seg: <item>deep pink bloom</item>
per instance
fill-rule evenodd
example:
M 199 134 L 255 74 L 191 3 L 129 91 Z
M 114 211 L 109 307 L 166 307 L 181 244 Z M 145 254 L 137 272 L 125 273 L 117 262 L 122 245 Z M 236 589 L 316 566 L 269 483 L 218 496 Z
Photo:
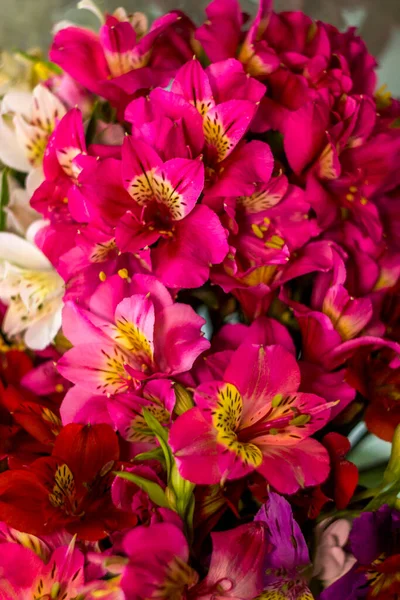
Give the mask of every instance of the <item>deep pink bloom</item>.
M 210 484 L 229 479 L 237 479 L 255 470 L 259 472 L 280 492 L 293 493 L 301 487 L 321 483 L 327 476 L 329 469 L 329 458 L 324 448 L 310 436 L 328 421 L 330 408 L 322 398 L 311 394 L 297 392 L 300 382 L 300 373 L 295 358 L 281 346 L 260 346 L 244 344 L 232 356 L 221 381 L 213 381 L 202 384 L 196 389 L 195 398 L 196 407 L 181 415 L 172 426 L 170 434 L 170 443 L 182 476 L 196 483 Z
M 263 590 L 263 580 L 265 560 L 269 549 L 267 528 L 260 522 L 254 522 L 239 526 L 229 531 L 215 532 L 211 534 L 213 548 L 209 570 L 205 579 L 192 589 L 189 593 L 190 600 L 208 600 L 230 598 L 249 600 L 253 600 L 257 594 Z
M 92 92 L 107 99 L 119 109 L 123 109 L 131 96 L 138 90 L 167 84 L 172 73 L 186 60 L 191 56 L 192 52 L 181 27 L 181 44 L 175 47 L 173 31 L 183 17 L 177 12 L 171 12 L 155 21 L 149 33 L 138 40 L 136 31 L 129 21 L 121 21 L 113 16 L 108 16 L 98 35 L 90 31 L 76 27 L 70 27 L 60 30 L 55 36 L 50 53 L 51 60 L 63 68 L 63 70 Z M 184 25 L 189 31 L 191 27 L 190 21 L 185 16 Z
M 72 543 L 68 546 L 61 546 L 54 551 L 46 564 L 41 558 L 32 550 L 16 543 L 6 543 L 1 545 L 0 560 L 0 600 L 29 600 L 33 597 L 44 598 L 51 598 L 56 593 L 67 600 L 72 600 L 77 597 L 84 582 L 84 556 Z
M 116 228 L 116 242 L 121 250 L 134 252 L 159 242 L 151 252 L 153 271 L 169 287 L 198 287 L 208 278 L 209 266 L 222 261 L 228 250 L 225 233 L 216 215 L 208 207 L 195 205 L 204 187 L 204 169 L 201 161 L 181 158 L 172 159 L 163 163 L 156 151 L 145 143 L 138 140 L 126 139 L 123 147 L 122 164 L 122 174 L 125 186 L 134 202 L 130 202 L 132 209 L 127 211 Z
M 185 592 L 197 582 L 198 574 L 188 565 L 189 553 L 189 547 L 186 539 L 180 528 L 171 523 L 156 523 L 149 527 L 139 526 L 127 534 L 123 543 L 124 550 L 128 557 L 129 561 L 123 572 L 121 587 L 126 596 L 134 600 L 140 600 L 145 598 L 174 599 L 178 600 L 184 597 Z
M 129 280 L 117 275 L 100 284 L 90 301 L 90 310 L 83 309 L 73 302 L 66 303 L 63 315 L 63 332 L 74 346 L 58 362 L 58 369 L 69 380 L 92 393 L 103 394 L 119 393 L 135 387 L 142 381 L 157 375 L 172 375 L 189 370 L 195 360 L 210 344 L 201 334 L 201 328 L 204 322 L 188 305 L 174 303 L 166 288 L 154 277 L 138 275 Z

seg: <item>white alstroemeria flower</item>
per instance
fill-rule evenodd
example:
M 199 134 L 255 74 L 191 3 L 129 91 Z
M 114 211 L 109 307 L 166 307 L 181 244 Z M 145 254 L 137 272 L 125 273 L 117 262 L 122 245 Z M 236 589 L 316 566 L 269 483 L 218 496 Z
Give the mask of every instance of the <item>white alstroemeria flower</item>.
M 27 240 L 12 233 L 0 232 L 0 299 L 8 306 L 3 322 L 2 329 L 5 335 L 11 339 L 24 333 L 24 341 L 29 348 L 36 350 L 41 350 L 47 347 L 53 340 L 61 326 L 61 314 L 63 305 L 64 283 L 47 258 L 32 241 L 34 235 L 38 230 L 38 224 L 43 227 L 44 221 L 32 223 L 27 235 Z
M 41 218 L 39 213 L 30 206 L 30 199 L 34 191 L 41 183 L 43 176 L 42 172 L 38 170 L 34 170 L 28 176 L 26 182 L 26 188 L 21 187 L 17 181 L 12 177 L 8 175 L 9 198 L 9 202 L 4 208 L 6 215 L 6 231 L 12 232 L 24 236 L 27 230 L 31 224 Z
M 49 137 L 58 122 L 67 112 L 62 102 L 45 86 L 39 83 L 34 89 L 32 93 L 20 92 L 11 92 L 5 95 L 1 103 L 0 116 L 0 160 L 6 165 L 21 172 L 29 172 L 33 169 L 40 168 Z

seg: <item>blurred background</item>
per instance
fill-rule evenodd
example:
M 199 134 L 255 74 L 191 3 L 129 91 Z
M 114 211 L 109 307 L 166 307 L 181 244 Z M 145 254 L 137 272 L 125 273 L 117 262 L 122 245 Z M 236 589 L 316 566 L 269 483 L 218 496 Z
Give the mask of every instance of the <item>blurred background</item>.
M 386 83 L 394 95 L 400 96 L 400 0 L 275 0 L 275 9 L 280 10 L 302 10 L 314 18 L 327 21 L 342 29 L 355 25 L 366 41 L 371 52 L 378 58 L 380 65 L 379 74 L 381 84 Z M 51 30 L 56 21 L 69 20 L 83 24 L 94 24 L 95 20 L 91 20 L 92 15 L 86 11 L 77 11 L 75 0 L 0 0 L 1 17 L 0 24 L 0 49 L 12 50 L 17 48 L 25 50 L 34 47 L 47 48 L 51 38 Z M 209 0 L 98 0 L 97 5 L 104 10 L 113 10 L 122 4 L 129 12 L 143 11 L 152 19 L 173 8 L 178 8 L 186 12 L 199 24 L 204 20 L 204 9 Z M 243 9 L 253 15 L 257 8 L 257 0 L 242 0 Z

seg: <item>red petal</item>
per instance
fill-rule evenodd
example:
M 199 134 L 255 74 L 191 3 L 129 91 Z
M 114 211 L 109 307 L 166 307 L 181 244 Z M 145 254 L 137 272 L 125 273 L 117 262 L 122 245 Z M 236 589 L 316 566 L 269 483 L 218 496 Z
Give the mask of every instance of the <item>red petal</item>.
M 41 535 L 48 532 L 46 512 L 46 508 L 48 500 L 48 492 L 35 473 L 23 470 L 16 470 L 14 471 L 6 471 L 0 475 L 0 520 L 5 522 L 9 526 L 18 530 L 30 533 L 36 535 Z
M 356 466 L 349 461 L 343 460 L 340 464 L 335 474 L 335 482 L 334 491 L 336 507 L 340 510 L 346 508 L 353 495 L 358 483 L 358 470 Z
M 52 455 L 61 459 L 69 466 L 77 482 L 81 483 L 90 482 L 107 466 L 110 470 L 114 463 L 119 457 L 119 448 L 117 435 L 109 425 L 105 424 L 83 425 L 73 423 L 65 426 L 57 437 Z
M 341 458 L 344 458 L 349 450 L 350 452 L 351 445 L 349 441 L 346 437 L 339 434 L 335 432 L 331 432 L 323 437 L 323 445 L 327 448 L 332 462 L 334 462 Z

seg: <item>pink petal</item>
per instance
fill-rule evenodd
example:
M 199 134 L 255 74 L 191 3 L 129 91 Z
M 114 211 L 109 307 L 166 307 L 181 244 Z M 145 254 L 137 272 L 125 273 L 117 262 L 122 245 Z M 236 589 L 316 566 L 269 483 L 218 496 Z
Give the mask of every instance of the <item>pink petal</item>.
M 192 160 L 177 158 L 166 162 L 163 166 L 158 168 L 153 177 L 153 184 L 154 196 L 157 202 L 164 205 L 168 208 L 171 218 L 175 221 L 181 220 L 192 211 L 204 187 L 204 166 L 201 160 Z
M 211 87 L 207 76 L 200 63 L 196 58 L 191 61 L 188 61 L 176 74 L 171 90 L 173 92 L 181 95 L 189 102 L 203 115 L 207 113 L 215 104 L 212 94 Z
M 208 76 L 215 100 L 217 104 L 224 102 L 232 98 L 239 100 L 247 100 L 256 103 L 258 103 L 264 95 L 266 90 L 265 86 L 254 78 L 248 76 L 244 69 L 242 64 L 234 58 L 211 64 L 206 71 Z
M 344 341 L 354 338 L 368 323 L 371 319 L 373 313 L 371 300 L 368 298 L 355 299 L 350 297 L 346 289 L 341 285 L 330 286 L 328 290 L 323 303 L 323 312 L 329 316 L 335 328 L 340 334 Z
M 242 16 L 240 4 L 235 0 L 214 0 L 206 7 L 207 22 L 196 30 L 195 37 L 202 45 L 210 61 L 213 62 L 220 61 L 235 56 L 240 41 L 242 21 Z
M 283 446 L 271 448 L 263 447 L 263 464 L 257 469 L 277 491 L 283 494 L 293 494 L 304 487 L 313 486 L 323 483 L 326 479 L 330 470 L 330 463 L 329 456 L 326 450 L 320 443 L 313 439 L 307 439 L 294 446 L 287 447 Z
M 229 100 L 209 110 L 205 116 L 203 122 L 203 129 L 204 135 L 208 149 L 209 158 L 211 161 L 220 162 L 228 156 L 236 146 L 247 130 L 256 111 L 257 106 L 253 103 L 245 100 Z
M 116 393 L 124 391 L 130 386 L 130 379 L 125 369 L 126 365 L 137 366 L 133 362 L 129 354 L 125 353 L 116 345 L 109 342 L 95 344 L 94 343 L 82 344 L 71 349 L 58 361 L 57 367 L 59 371 L 65 378 L 87 390 L 94 393 Z
M 272 400 L 278 393 L 284 396 L 296 392 L 300 384 L 300 374 L 295 357 L 281 346 L 269 346 L 265 347 L 247 344 L 243 344 L 236 350 L 224 375 L 224 380 L 235 385 L 242 395 L 244 402 L 241 426 L 246 427 L 259 420 L 270 408 Z
M 216 182 L 207 188 L 205 193 L 206 197 L 231 196 L 233 197 L 251 195 L 255 190 L 255 184 L 268 182 L 272 173 L 274 161 L 271 151 L 268 145 L 256 140 L 246 143 L 241 143 L 221 165 L 221 172 Z
M 174 229 L 174 236 L 171 240 L 162 240 L 152 252 L 153 271 L 166 286 L 174 288 L 179 287 L 199 287 L 205 283 L 209 276 L 210 265 L 221 263 L 228 251 L 228 246 L 225 232 L 216 214 L 207 207 L 199 204 L 192 211 L 183 221 L 176 222 Z
M 70 423 L 92 424 L 97 423 L 105 423 L 113 425 L 111 418 L 107 409 L 108 398 L 104 395 L 94 395 L 79 386 L 75 386 L 68 391 L 63 400 L 60 409 L 61 418 L 64 426 Z
M 135 201 L 140 205 L 144 204 L 152 199 L 154 194 L 152 187 L 152 176 L 156 168 L 162 165 L 162 161 L 156 152 L 147 144 L 139 140 L 134 140 L 130 137 L 125 137 L 122 149 L 122 174 L 124 186 Z
M 136 294 L 128 298 L 123 299 L 117 306 L 115 314 L 115 322 L 119 331 L 113 336 L 117 343 L 127 348 L 130 353 L 147 354 L 152 354 L 153 339 L 155 319 L 154 305 L 149 297 Z
M 329 107 L 323 100 L 319 101 L 312 100 L 296 111 L 291 113 L 285 124 L 284 137 L 284 145 L 286 154 L 290 165 L 296 174 L 300 174 L 312 161 L 321 149 L 325 136 L 325 132 L 329 123 Z
M 194 483 L 210 485 L 220 483 L 221 475 L 218 464 L 218 459 L 219 453 L 215 433 L 211 424 L 206 421 L 198 408 L 193 408 L 181 415 L 173 424 L 170 431 L 169 442 L 171 448 L 174 453 L 176 462 L 180 473 L 184 478 Z
M 200 354 L 209 348 L 210 344 L 202 335 L 201 329 L 204 324 L 204 319 L 197 315 L 191 307 L 184 304 L 177 303 L 166 308 L 157 314 L 157 318 L 154 335 L 155 353 L 155 359 L 162 372 L 170 374 L 182 373 L 189 370 Z

